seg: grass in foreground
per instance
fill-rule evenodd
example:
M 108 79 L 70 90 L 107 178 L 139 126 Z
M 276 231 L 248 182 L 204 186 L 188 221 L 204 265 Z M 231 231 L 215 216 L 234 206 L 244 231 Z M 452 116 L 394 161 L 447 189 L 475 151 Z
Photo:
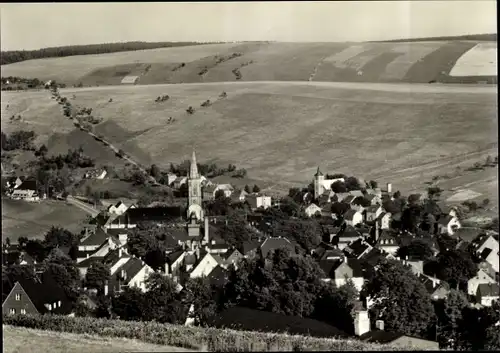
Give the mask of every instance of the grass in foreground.
M 75 353 L 94 352 L 104 353 L 133 352 L 186 352 L 190 350 L 169 346 L 163 346 L 146 343 L 140 341 L 122 338 L 114 338 L 112 339 L 94 335 L 80 335 L 76 334 L 47 331 L 23 328 L 3 325 L 3 351 L 6 353 L 15 353 L 48 352 L 56 353 L 71 352 Z
M 330 339 L 301 336 L 294 336 L 283 334 L 241 331 L 226 329 L 191 327 L 151 322 L 139 322 L 47 315 L 43 316 L 19 315 L 9 316 L 3 315 L 3 324 L 28 328 L 89 335 L 98 335 L 106 337 L 136 339 L 153 344 L 188 348 L 188 349 L 229 352 L 233 351 L 335 351 L 358 350 L 396 350 L 413 349 L 409 347 L 395 347 L 387 345 L 380 345 L 362 342 L 354 339 Z

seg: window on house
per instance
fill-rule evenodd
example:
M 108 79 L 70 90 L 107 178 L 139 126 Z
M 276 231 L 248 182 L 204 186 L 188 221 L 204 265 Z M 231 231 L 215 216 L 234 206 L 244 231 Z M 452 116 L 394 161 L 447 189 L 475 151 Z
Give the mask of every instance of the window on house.
M 10 308 L 12 309 L 9 309 L 9 314 L 15 314 L 16 312 L 14 308 Z
M 26 314 L 26 310 L 25 309 L 21 309 L 21 314 L 24 314 L 22 315 Z
M 21 299 L 21 295 L 20 294 L 16 294 L 15 296 L 15 300 L 18 301 L 22 300 Z

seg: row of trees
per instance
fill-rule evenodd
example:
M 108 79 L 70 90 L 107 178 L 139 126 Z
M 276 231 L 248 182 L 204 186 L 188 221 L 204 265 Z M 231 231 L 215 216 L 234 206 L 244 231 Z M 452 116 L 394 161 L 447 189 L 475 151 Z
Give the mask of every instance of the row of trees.
M 193 45 L 197 45 L 199 43 L 189 42 L 138 42 L 111 43 L 84 45 L 67 46 L 44 48 L 38 50 L 20 51 L 1 51 L 1 57 L 0 64 L 3 65 L 29 60 L 56 57 L 63 57 L 77 55 L 81 55 L 100 54 L 127 51 L 143 50 L 150 49 L 170 47 L 176 47 Z

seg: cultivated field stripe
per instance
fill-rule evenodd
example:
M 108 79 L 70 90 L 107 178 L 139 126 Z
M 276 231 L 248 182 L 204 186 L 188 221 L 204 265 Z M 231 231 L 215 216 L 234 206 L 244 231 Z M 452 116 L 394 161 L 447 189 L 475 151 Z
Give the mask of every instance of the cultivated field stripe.
M 367 44 L 362 45 L 353 45 L 345 49 L 339 53 L 337 53 L 324 59 L 324 62 L 331 63 L 338 68 L 347 68 L 348 66 L 346 63 L 348 60 L 368 50 L 371 47 Z
M 450 72 L 450 76 L 497 76 L 497 47 L 496 43 L 479 43 L 460 57 L 455 64 Z

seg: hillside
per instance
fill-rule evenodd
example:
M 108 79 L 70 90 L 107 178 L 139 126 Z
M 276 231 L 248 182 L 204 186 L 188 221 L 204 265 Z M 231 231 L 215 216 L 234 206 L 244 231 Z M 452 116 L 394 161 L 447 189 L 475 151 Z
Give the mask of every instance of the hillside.
M 190 83 L 239 81 L 303 81 L 328 82 L 419 83 L 439 82 L 444 83 L 496 83 L 496 41 L 462 39 L 408 42 L 334 43 L 292 43 L 258 42 L 214 44 L 124 52 L 107 54 L 71 56 L 67 57 L 30 60 L 1 66 L 2 77 L 17 76 L 47 80 L 52 79 L 68 85 L 82 84 L 88 86 L 122 84 L 126 82 L 139 84 Z M 473 60 L 467 61 L 465 68 L 458 72 L 451 71 L 463 55 L 473 51 Z
M 349 173 L 384 182 L 392 181 L 395 188 L 408 191 L 424 189 L 433 176 L 456 171 L 458 166 L 467 168 L 477 161 L 484 161 L 487 154 L 497 155 L 496 88 L 492 87 L 413 85 L 277 82 L 243 83 L 130 86 L 121 86 L 60 90 L 63 96 L 73 97 L 72 104 L 92 108 L 104 121 L 95 127 L 95 133 L 104 135 L 111 142 L 145 165 L 153 163 L 165 168 L 172 162 L 179 162 L 188 157 L 193 146 L 197 149 L 200 161 L 212 160 L 223 165 L 230 163 L 247 169 L 249 177 L 284 185 L 303 184 L 309 181 L 318 165 L 325 171 Z M 48 143 L 49 153 L 61 152 L 60 143 L 54 143 L 55 136 L 68 147 L 77 148 L 82 142 L 71 121 L 63 117 L 59 106 L 46 91 L 19 93 L 2 92 L 2 130 L 7 133 L 19 129 L 34 129 L 39 136 L 38 143 Z M 443 181 L 443 186 L 452 181 L 457 185 L 475 182 L 478 194 L 497 193 L 490 188 L 494 172 L 486 170 L 473 176 L 469 174 Z M 84 151 L 102 163 L 111 163 L 117 157 L 102 152 L 105 147 L 89 137 L 85 144 Z M 156 97 L 167 94 L 171 97 L 167 102 L 155 103 Z M 21 114 L 21 121 L 9 121 L 8 116 Z M 191 105 L 197 110 L 191 115 L 185 111 Z M 207 99 L 213 103 L 208 107 L 199 107 Z M 227 98 L 218 98 L 222 90 L 227 92 Z M 169 116 L 176 120 L 168 123 Z

